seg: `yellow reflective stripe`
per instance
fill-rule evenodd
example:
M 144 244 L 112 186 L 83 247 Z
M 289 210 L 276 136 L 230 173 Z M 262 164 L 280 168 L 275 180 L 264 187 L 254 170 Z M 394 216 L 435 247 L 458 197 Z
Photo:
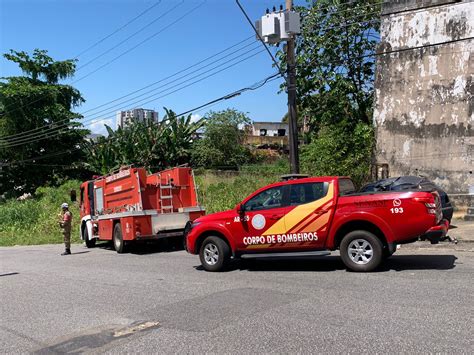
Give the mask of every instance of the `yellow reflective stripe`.
M 263 233 L 262 235 L 281 234 L 285 234 L 298 224 L 302 220 L 312 213 L 317 209 L 332 199 L 334 194 L 334 188 L 333 183 L 329 183 L 327 195 L 323 198 L 309 203 L 297 206 Z
M 312 223 L 303 230 L 298 233 L 307 232 L 316 232 L 328 222 L 330 216 L 329 214 L 325 214 Z

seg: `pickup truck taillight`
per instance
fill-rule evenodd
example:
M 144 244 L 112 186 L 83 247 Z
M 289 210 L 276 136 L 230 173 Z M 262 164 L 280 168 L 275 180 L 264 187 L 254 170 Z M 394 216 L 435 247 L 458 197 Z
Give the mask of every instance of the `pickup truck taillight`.
M 424 203 L 425 206 L 428 214 L 431 214 L 436 216 L 436 223 L 438 223 L 442 218 L 442 213 L 440 199 L 438 192 L 431 192 L 431 196 L 423 197 L 418 197 L 414 198 L 415 200 L 416 201 Z

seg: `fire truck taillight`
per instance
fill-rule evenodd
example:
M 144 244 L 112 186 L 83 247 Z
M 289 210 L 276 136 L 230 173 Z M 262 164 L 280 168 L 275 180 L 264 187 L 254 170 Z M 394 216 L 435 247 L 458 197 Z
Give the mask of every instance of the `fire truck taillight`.
M 141 227 L 140 223 L 135 223 L 135 235 L 137 236 L 141 236 Z

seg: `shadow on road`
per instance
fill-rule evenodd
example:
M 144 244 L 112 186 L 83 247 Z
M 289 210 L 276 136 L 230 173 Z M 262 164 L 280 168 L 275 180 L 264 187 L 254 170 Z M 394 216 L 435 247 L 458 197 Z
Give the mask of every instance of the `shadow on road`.
M 395 255 L 390 258 L 381 266 L 379 271 L 386 271 L 393 270 L 398 271 L 421 270 L 449 270 L 454 268 L 457 257 L 453 255 L 401 255 L 399 256 Z
M 284 258 L 241 260 L 233 261 L 227 271 L 246 270 L 254 272 L 277 271 L 321 272 L 337 271 L 346 269 L 339 256 L 327 256 L 325 257 L 316 257 L 294 258 L 282 259 Z M 418 270 L 449 270 L 454 268 L 457 258 L 453 255 L 394 255 L 383 263 L 375 272 L 385 272 L 393 270 L 398 272 Z M 201 264 L 194 269 L 204 271 Z
M 141 255 L 169 252 L 184 250 L 184 246 L 182 244 L 182 240 L 177 239 L 175 240 L 170 239 L 170 240 L 163 239 L 158 241 L 148 242 L 144 242 L 134 243 L 128 246 L 126 253 Z M 96 244 L 95 248 L 98 248 L 115 252 L 114 247 L 112 242 L 102 242 L 97 244 Z
M 72 252 L 71 255 L 75 255 L 88 253 L 91 251 L 83 251 L 79 252 Z
M 173 239 L 162 239 L 154 242 L 136 243 L 129 247 L 129 253 L 141 255 L 157 253 L 165 253 L 177 251 L 184 250 L 182 239 L 177 238 Z

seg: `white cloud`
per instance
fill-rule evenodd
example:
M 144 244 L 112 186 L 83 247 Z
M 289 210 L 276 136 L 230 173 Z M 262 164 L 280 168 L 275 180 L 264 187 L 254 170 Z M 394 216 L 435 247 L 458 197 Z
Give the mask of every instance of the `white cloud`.
M 104 125 L 108 125 L 109 126 L 113 129 L 115 129 L 115 120 L 114 118 L 110 118 L 108 119 L 104 119 L 93 123 L 88 126 L 92 133 L 101 134 L 107 136 L 108 134 L 106 129 Z
M 203 117 L 199 114 L 192 114 L 191 116 L 191 120 L 192 122 L 196 122 L 200 120 Z

